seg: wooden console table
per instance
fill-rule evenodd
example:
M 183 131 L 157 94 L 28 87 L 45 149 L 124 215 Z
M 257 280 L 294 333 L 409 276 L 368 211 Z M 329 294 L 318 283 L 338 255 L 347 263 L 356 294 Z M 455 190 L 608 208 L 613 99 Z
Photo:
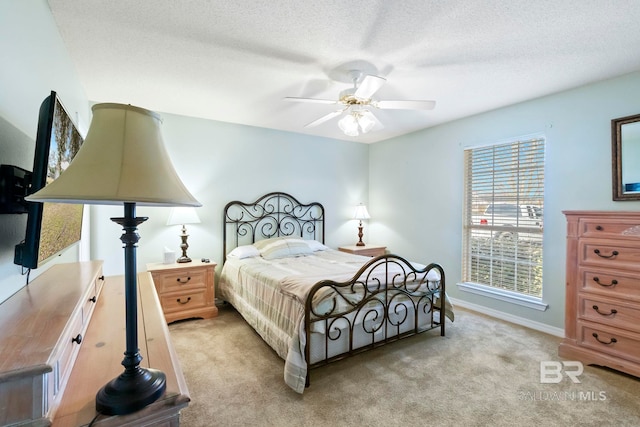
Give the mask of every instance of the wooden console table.
M 174 427 L 179 425 L 179 413 L 190 401 L 185 381 L 173 347 L 151 275 L 145 272 L 138 275 L 138 337 L 143 366 L 162 370 L 166 374 L 167 386 L 165 394 L 154 403 L 135 413 L 123 416 L 98 415 L 95 410 L 95 397 L 98 390 L 124 370 L 121 364 L 125 347 L 125 310 L 123 277 L 104 278 L 101 273 L 102 262 L 56 264 L 30 284 L 0 305 L 0 319 L 4 328 L 0 332 L 0 352 L 7 358 L 0 362 L 0 425 L 20 425 L 66 427 L 86 426 L 93 421 L 93 426 L 151 426 Z

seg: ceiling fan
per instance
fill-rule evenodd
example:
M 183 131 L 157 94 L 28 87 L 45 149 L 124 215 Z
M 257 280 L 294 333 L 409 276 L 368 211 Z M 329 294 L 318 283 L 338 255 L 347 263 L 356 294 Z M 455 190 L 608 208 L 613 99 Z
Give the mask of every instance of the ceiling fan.
M 435 101 L 427 100 L 378 100 L 372 97 L 386 82 L 386 78 L 370 74 L 365 74 L 359 70 L 351 70 L 349 73 L 353 84 L 352 88 L 341 91 L 337 100 L 299 97 L 284 97 L 285 101 L 327 104 L 337 104 L 343 106 L 338 110 L 333 111 L 305 125 L 305 127 L 314 127 L 342 114 L 347 113 L 338 123 L 339 127 L 346 135 L 357 136 L 361 133 L 366 133 L 375 128 L 381 129 L 384 127 L 371 111 L 372 108 L 385 109 L 430 110 L 435 107 Z

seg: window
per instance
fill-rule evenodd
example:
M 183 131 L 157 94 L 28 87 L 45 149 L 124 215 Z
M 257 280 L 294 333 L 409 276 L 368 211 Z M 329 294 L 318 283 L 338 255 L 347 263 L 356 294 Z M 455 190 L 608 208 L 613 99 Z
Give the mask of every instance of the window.
M 503 296 L 511 295 L 518 300 L 539 300 L 542 296 L 542 274 L 544 187 L 544 159 L 545 141 L 542 137 L 465 150 L 465 190 L 463 244 L 463 284 L 468 288 L 485 289 L 487 294 Z

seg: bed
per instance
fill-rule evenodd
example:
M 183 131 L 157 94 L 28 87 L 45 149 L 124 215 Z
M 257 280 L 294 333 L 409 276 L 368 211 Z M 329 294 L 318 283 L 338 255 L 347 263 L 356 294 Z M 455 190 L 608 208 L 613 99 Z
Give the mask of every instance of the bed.
M 426 265 L 410 262 L 398 255 L 388 254 L 372 258 L 338 251 L 324 245 L 324 207 L 318 202 L 303 204 L 289 194 L 274 191 L 250 203 L 232 201 L 224 207 L 223 248 L 223 266 L 216 295 L 231 304 L 277 354 L 285 360 L 284 379 L 286 384 L 300 394 L 310 385 L 310 369 L 407 337 L 434 329 L 445 336 L 445 318 L 454 319 L 453 310 L 445 294 L 445 272 L 436 262 Z

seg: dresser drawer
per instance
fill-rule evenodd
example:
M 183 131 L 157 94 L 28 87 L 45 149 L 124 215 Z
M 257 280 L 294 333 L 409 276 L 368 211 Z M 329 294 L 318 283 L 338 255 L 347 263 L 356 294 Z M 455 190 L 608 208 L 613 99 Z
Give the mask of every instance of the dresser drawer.
M 601 325 L 586 322 L 578 321 L 578 341 L 579 345 L 596 350 L 596 351 L 632 361 L 636 363 L 640 363 L 640 334 L 623 331 Z
M 626 300 L 640 301 L 640 275 L 632 272 L 611 270 L 601 268 L 581 267 L 578 271 L 579 288 L 581 292 L 585 292 L 596 293 L 600 295 L 628 299 Z
M 609 326 L 628 330 L 636 332 L 640 332 L 640 305 L 621 300 L 593 297 L 586 295 L 579 295 L 579 310 L 578 315 L 583 319 Z
M 640 242 L 628 241 L 617 241 L 593 239 L 584 239 L 579 241 L 578 246 L 579 262 L 581 266 L 590 265 L 608 268 L 636 270 L 640 264 Z
M 170 271 L 152 272 L 153 279 L 159 294 L 167 292 L 182 291 L 180 290 L 190 289 L 206 288 L 206 269 L 195 269 L 183 269 Z
M 207 300 L 207 295 L 206 290 L 202 290 L 188 291 L 176 293 L 160 295 L 161 304 L 163 308 L 164 313 L 169 313 L 205 307 L 208 305 Z
M 640 221 L 636 218 L 626 218 L 622 217 L 612 218 L 593 218 L 589 217 L 579 219 L 578 237 L 603 238 L 640 239 Z
M 57 346 L 58 347 L 57 360 L 53 363 L 54 368 L 53 372 L 54 376 L 53 392 L 55 396 L 64 385 L 67 379 L 81 345 L 85 330 L 87 324 L 83 323 L 83 319 L 81 313 L 77 313 L 76 317 L 69 322 L 69 327 L 62 336 Z

